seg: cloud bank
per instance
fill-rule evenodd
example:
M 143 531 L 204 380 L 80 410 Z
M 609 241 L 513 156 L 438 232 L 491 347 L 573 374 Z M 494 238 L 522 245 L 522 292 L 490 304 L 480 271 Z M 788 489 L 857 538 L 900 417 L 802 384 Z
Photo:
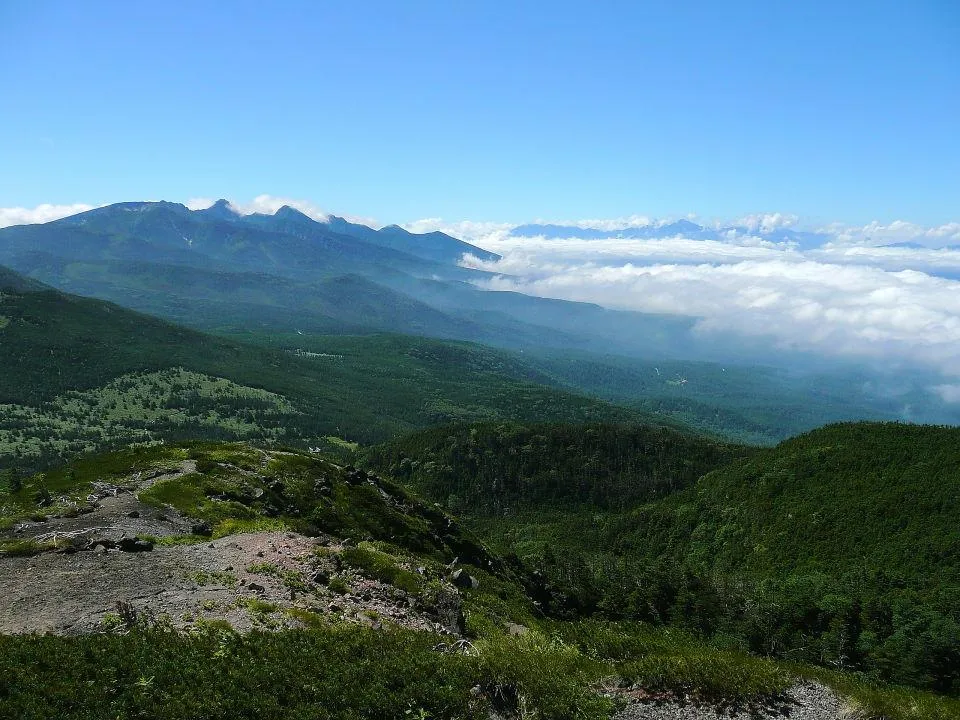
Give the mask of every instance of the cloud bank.
M 6 227 L 16 225 L 44 223 L 90 210 L 97 206 L 81 203 L 65 205 L 42 204 L 32 208 L 14 207 L 0 208 L 0 227 Z
M 841 241 L 802 251 L 792 244 L 767 242 L 763 237 L 737 237 L 728 241 L 696 240 L 680 237 L 647 240 L 514 237 L 504 228 L 487 228 L 487 234 L 467 238 L 479 246 L 503 256 L 499 262 L 487 262 L 467 255 L 462 264 L 495 274 L 480 284 L 488 289 L 516 291 L 546 297 L 597 303 L 608 307 L 695 317 L 697 332 L 766 338 L 777 347 L 815 352 L 822 355 L 868 358 L 894 367 L 918 364 L 954 379 L 960 377 L 960 248 L 883 247 Z M 932 388 L 945 402 L 960 403 L 960 384 L 950 381 Z M 757 217 L 754 227 L 759 230 L 765 221 Z M 766 221 L 768 227 L 784 220 Z

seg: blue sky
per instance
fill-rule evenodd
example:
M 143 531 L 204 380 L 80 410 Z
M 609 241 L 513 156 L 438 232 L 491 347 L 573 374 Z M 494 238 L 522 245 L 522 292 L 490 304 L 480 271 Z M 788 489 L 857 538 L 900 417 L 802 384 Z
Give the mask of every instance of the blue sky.
M 682 214 L 731 218 L 754 212 L 794 212 L 810 222 L 910 221 L 932 225 L 960 219 L 960 5 L 952 0 L 809 2 L 358 3 L 352 2 L 12 2 L 0 2 L 0 207 L 202 197 L 251 198 L 260 194 L 308 199 L 326 210 L 398 223 L 428 217 L 505 221 Z

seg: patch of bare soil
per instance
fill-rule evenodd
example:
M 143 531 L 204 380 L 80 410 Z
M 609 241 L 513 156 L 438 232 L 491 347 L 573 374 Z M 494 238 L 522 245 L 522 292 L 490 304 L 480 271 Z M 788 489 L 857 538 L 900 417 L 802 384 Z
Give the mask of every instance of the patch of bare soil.
M 769 701 L 762 705 L 740 706 L 723 706 L 683 700 L 673 697 L 667 697 L 634 702 L 616 714 L 612 720 L 785 720 L 853 720 L 858 716 L 831 689 L 820 683 L 812 682 L 799 682 L 788 690 L 783 698 Z
M 28 557 L 0 557 L 0 633 L 46 632 L 72 634 L 101 631 L 120 622 L 132 622 L 135 618 L 166 621 L 175 627 L 186 628 L 205 621 L 222 620 L 243 632 L 257 627 L 277 629 L 322 619 L 378 625 L 391 623 L 415 629 L 445 631 L 457 629 L 417 607 L 416 600 L 397 588 L 363 577 L 340 562 L 341 544 L 334 538 L 309 538 L 289 532 L 246 533 L 189 545 L 134 546 L 135 536 L 163 537 L 190 534 L 194 523 L 170 509 L 158 510 L 139 501 L 135 494 L 154 482 L 196 471 L 190 460 L 177 471 L 150 478 L 138 478 L 131 488 L 104 488 L 105 496 L 92 499 L 82 513 L 19 526 L 2 534 L 7 537 L 44 540 L 55 536 L 69 541 L 67 551 L 48 552 Z

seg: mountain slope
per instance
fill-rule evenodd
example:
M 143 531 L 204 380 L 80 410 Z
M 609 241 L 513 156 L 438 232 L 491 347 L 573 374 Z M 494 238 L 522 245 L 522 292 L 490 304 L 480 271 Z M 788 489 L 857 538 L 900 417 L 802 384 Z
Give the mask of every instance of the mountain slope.
M 456 265 L 460 253 L 480 251 L 445 235 L 413 235 L 394 227 L 377 230 L 333 218 L 322 224 L 287 206 L 270 215 L 237 216 L 223 201 L 204 211 L 192 211 L 179 204 L 133 202 L 104 207 L 47 224 L 0 229 L 0 262 L 64 291 L 96 297 L 205 331 L 356 334 L 385 331 L 485 343 L 528 353 L 543 348 L 622 355 L 658 363 L 685 358 L 723 363 L 713 375 L 719 378 L 728 364 L 786 367 L 809 371 L 816 360 L 806 355 L 778 351 L 765 339 L 721 338 L 698 332 L 692 318 L 614 311 L 599 306 L 483 290 L 474 284 L 488 275 Z M 719 384 L 655 393 L 608 394 L 603 382 L 570 383 L 580 392 L 595 393 L 610 401 L 634 403 L 639 412 L 657 412 L 747 441 L 769 442 L 827 422 L 851 419 L 907 419 L 931 422 L 958 422 L 958 411 L 932 390 L 940 380 L 919 370 L 890 379 L 881 372 L 848 372 L 835 363 L 828 371 L 799 383 L 787 374 L 760 369 L 772 399 L 784 408 L 778 417 L 767 407 L 753 408 L 746 389 L 754 387 L 748 367 L 735 374 L 745 382 L 733 394 L 715 391 Z M 567 379 L 584 373 L 560 371 L 556 375 Z M 817 398 L 812 404 L 802 398 L 811 391 Z M 650 371 L 642 361 L 634 374 Z
M 72 414 L 81 407 L 112 409 L 125 396 L 134 405 L 157 402 L 160 397 L 185 398 L 167 409 L 172 418 L 193 402 L 190 418 L 225 408 L 232 417 L 255 412 L 264 403 L 254 390 L 272 393 L 268 403 L 281 409 L 285 441 L 304 445 L 332 435 L 373 442 L 432 423 L 465 420 L 544 417 L 559 420 L 637 420 L 639 413 L 546 385 L 551 380 L 507 353 L 473 345 L 397 336 L 323 338 L 295 335 L 305 344 L 284 349 L 206 335 L 105 302 L 65 294 L 26 282 L 30 291 L 0 291 L 0 403 L 7 403 L 0 433 L 12 432 L 14 450 L 29 447 L 21 433 L 48 438 L 52 427 L 65 430 L 79 421 Z M 208 385 L 217 377 L 231 381 L 231 399 L 186 398 L 174 376 L 150 374 L 178 368 L 204 377 Z M 179 429 L 179 437 L 193 437 L 200 428 L 187 423 Z M 8 286 L 25 284 L 13 274 L 6 273 Z M 136 418 L 124 418 L 125 428 L 133 429 Z M 90 391 L 81 398 L 67 395 L 77 391 Z M 227 437 L 248 437 L 248 431 Z M 121 386 L 109 385 L 122 377 Z
M 388 480 L 311 455 L 239 444 L 196 443 L 130 450 L 90 458 L 23 479 L 13 492 L 0 491 L 0 575 L 9 589 L 0 598 L 0 629 L 0 662 L 3 710 L 12 718 L 168 717 L 269 718 L 449 717 L 476 720 L 534 714 L 546 720 L 608 720 L 617 705 L 629 705 L 616 718 L 646 717 L 650 713 L 685 712 L 684 717 L 714 717 L 713 706 L 746 705 L 751 719 L 777 720 L 785 702 L 798 716 L 840 720 L 840 700 L 822 685 L 797 680 L 810 672 L 708 645 L 686 633 L 636 624 L 554 619 L 540 578 L 512 559 L 498 556 L 447 515 Z M 945 720 L 957 703 L 923 694 L 879 691 L 841 674 L 826 678 L 865 703 L 872 719 L 881 712 L 892 720 Z
M 960 442 L 960 428 L 853 422 L 827 427 L 715 467 L 691 486 L 666 495 L 649 493 L 657 469 L 672 473 L 670 445 L 625 444 L 641 457 L 619 459 L 618 442 L 610 444 L 605 460 L 595 461 L 589 436 L 573 436 L 559 446 L 550 444 L 548 433 L 531 429 L 524 434 L 496 426 L 422 433 L 370 452 L 373 463 L 450 505 L 484 540 L 540 569 L 560 607 L 612 617 L 670 623 L 767 655 L 860 671 L 874 679 L 960 695 Z M 608 495 L 590 493 L 617 477 L 617 468 L 654 468 L 634 475 L 650 502 L 621 511 Z M 506 452 L 507 458 L 486 458 L 485 451 L 495 446 Z
M 844 574 L 862 570 L 882 570 L 888 577 L 900 577 L 912 585 L 933 583 L 960 585 L 960 428 L 886 424 L 854 423 L 829 426 L 795 438 L 709 474 L 692 491 L 646 509 L 630 520 L 638 529 L 621 547 L 672 547 L 703 569 L 767 575 L 781 572 Z
M 564 512 L 631 508 L 693 484 L 702 475 L 737 457 L 751 454 L 752 449 L 685 433 L 664 427 L 594 423 L 583 425 L 497 423 L 442 426 L 419 431 L 368 450 L 364 457 L 370 466 L 400 479 L 423 496 L 468 515 L 490 515 L 500 517 L 514 512 L 553 507 Z

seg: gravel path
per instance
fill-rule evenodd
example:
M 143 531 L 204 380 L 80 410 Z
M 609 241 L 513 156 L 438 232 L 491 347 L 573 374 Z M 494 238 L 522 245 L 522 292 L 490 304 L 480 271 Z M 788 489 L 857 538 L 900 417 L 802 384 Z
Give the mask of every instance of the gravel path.
M 674 700 L 637 703 L 629 706 L 615 715 L 613 720 L 831 720 L 855 720 L 856 714 L 849 710 L 832 690 L 820 683 L 802 682 L 790 688 L 784 700 L 759 707 L 722 709 L 712 705 L 682 702 Z

